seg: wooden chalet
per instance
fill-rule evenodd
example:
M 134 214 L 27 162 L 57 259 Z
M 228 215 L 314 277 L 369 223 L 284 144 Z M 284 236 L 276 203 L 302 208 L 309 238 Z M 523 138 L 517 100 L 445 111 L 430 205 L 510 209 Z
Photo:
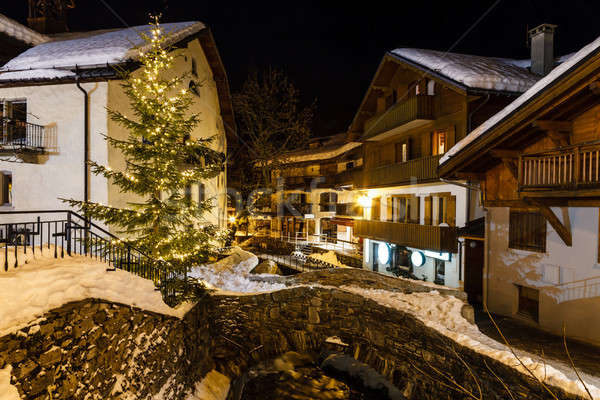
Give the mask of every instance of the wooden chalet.
M 463 286 L 465 262 L 459 255 L 459 228 L 484 215 L 471 179 L 463 179 L 458 185 L 441 181 L 438 172 L 438 163 L 445 153 L 472 130 L 515 99 L 539 80 L 542 76 L 530 71 L 530 60 L 514 60 L 467 55 L 420 49 L 400 48 L 386 53 L 348 130 L 363 141 L 363 172 L 355 178 L 354 187 L 370 200 L 370 210 L 365 215 L 365 219 L 356 223 L 355 234 L 365 239 L 365 268 L 398 275 L 408 271 L 417 277 L 456 287 Z M 483 250 L 480 236 L 467 235 L 463 229 L 460 234 L 474 240 L 477 254 L 465 258 L 481 265 Z M 411 260 L 413 252 L 418 261 L 415 265 Z
M 439 172 L 443 178 L 479 180 L 486 210 L 486 234 L 485 265 L 482 271 L 485 301 L 492 312 L 518 317 L 558 334 L 562 333 L 563 323 L 568 336 L 600 344 L 600 320 L 596 317 L 600 304 L 600 227 L 599 220 L 600 198 L 600 38 L 563 62 L 516 100 L 476 129 L 443 157 Z

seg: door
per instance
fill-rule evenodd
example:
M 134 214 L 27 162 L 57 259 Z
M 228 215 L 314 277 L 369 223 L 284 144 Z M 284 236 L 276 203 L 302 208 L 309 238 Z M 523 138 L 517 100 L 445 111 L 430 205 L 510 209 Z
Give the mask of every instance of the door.
M 481 304 L 483 301 L 483 277 L 484 255 L 484 242 L 477 240 L 465 240 L 465 256 L 464 289 L 468 297 L 468 301 L 472 304 Z
M 378 257 L 379 244 L 375 242 L 372 242 L 372 261 L 373 271 L 378 272 L 379 270 L 379 260 L 378 262 L 379 255 Z

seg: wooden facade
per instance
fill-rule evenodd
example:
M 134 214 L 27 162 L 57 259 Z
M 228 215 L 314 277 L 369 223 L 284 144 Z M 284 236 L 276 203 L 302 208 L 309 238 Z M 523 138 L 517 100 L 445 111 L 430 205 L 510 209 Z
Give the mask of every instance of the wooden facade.
M 600 261 L 600 93 L 600 41 L 594 47 L 588 46 L 590 53 L 580 57 L 575 56 L 570 63 L 556 68 L 546 83 L 530 93 L 527 101 L 521 102 L 496 117 L 478 132 L 477 136 L 440 166 L 439 174 L 446 179 L 480 179 L 484 203 L 488 210 L 486 221 L 487 240 L 485 257 L 486 261 L 484 300 L 492 312 L 521 318 L 559 335 L 565 323 L 567 335 L 587 342 L 600 343 L 600 323 L 596 318 L 600 300 L 600 279 L 597 266 Z

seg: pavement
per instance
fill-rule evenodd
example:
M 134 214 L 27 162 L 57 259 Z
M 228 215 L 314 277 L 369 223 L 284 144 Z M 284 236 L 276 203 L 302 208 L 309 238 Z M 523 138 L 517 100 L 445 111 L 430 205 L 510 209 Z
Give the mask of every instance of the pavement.
M 569 359 L 564 348 L 563 337 L 552 334 L 514 318 L 492 314 L 492 317 L 512 347 L 516 349 L 529 352 L 548 360 L 555 360 L 570 365 Z M 577 369 L 581 372 L 600 377 L 600 347 L 578 341 L 567 339 L 567 347 Z M 503 340 L 487 314 L 482 308 L 475 307 L 475 321 L 481 332 L 503 344 Z

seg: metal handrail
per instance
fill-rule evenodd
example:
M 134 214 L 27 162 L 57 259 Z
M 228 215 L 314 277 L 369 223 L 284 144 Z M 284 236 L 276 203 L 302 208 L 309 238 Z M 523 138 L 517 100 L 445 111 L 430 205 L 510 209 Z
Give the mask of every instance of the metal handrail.
M 15 120 L 7 118 L 0 118 L 0 148 L 6 146 L 12 149 L 18 148 L 23 149 L 40 150 L 44 148 L 44 138 L 45 128 L 44 126 L 31 123 L 24 121 Z
M 77 213 L 70 210 L 48 210 L 46 211 L 1 211 L 0 215 L 35 215 L 35 220 L 26 222 L 10 222 L 0 223 L 0 243 L 4 243 L 4 270 L 9 271 L 9 251 L 14 254 L 14 268 L 18 268 L 21 248 L 24 258 L 29 251 L 33 254 L 46 248 L 50 250 L 54 244 L 54 258 L 64 258 L 65 254 L 69 256 L 77 254 L 101 260 L 113 268 L 108 270 L 121 269 L 153 281 L 167 303 L 171 303 L 175 297 L 177 289 L 175 283 L 183 279 L 187 281 L 187 273 L 175 271 L 166 261 L 156 260 L 139 249 L 123 241 L 113 234 Z M 64 217 L 52 218 L 43 221 L 40 215 L 55 215 L 64 213 Z

